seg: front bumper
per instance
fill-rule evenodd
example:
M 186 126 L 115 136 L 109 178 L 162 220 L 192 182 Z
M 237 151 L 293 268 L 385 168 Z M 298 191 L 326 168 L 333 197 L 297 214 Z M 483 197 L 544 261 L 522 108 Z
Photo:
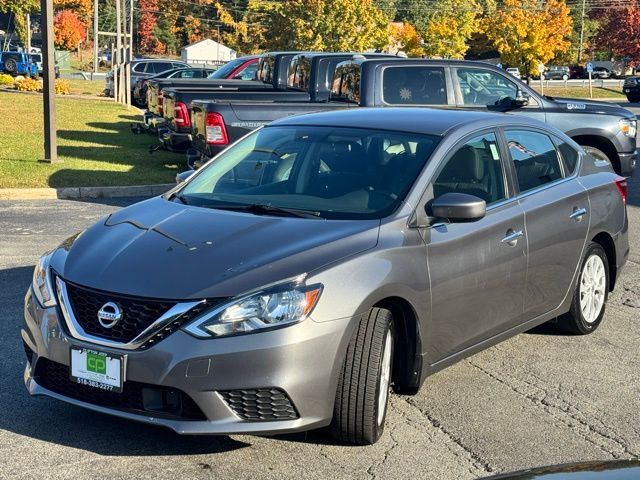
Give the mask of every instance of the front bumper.
M 72 338 L 67 334 L 55 308 L 41 309 L 29 291 L 25 299 L 24 324 L 20 334 L 31 356 L 24 373 L 24 382 L 30 395 L 45 395 L 96 411 L 146 423 L 163 426 L 182 434 L 224 434 L 257 433 L 266 434 L 303 431 L 328 425 L 331 421 L 338 374 L 354 322 L 350 318 L 320 323 L 310 319 L 289 327 L 250 335 L 209 340 L 197 339 L 179 329 L 147 350 L 120 350 L 98 346 Z M 202 419 L 183 419 L 149 410 L 140 411 L 103 405 L 62 394 L 54 388 L 45 388 L 38 373 L 41 365 L 53 362 L 68 371 L 71 346 L 90 348 L 126 356 L 125 382 L 178 390 L 188 396 L 202 413 Z M 229 404 L 228 393 L 253 389 L 275 389 L 285 393 L 295 410 L 297 418 L 278 420 L 245 419 Z
M 634 172 L 636 166 L 637 160 L 637 152 L 636 151 L 629 153 L 618 153 L 619 158 L 620 162 L 621 171 L 621 175 L 628 177 L 632 176 Z

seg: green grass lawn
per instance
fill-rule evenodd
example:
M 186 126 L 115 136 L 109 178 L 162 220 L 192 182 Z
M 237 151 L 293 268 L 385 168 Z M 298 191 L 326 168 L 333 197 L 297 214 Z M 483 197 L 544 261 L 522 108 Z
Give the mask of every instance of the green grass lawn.
M 184 155 L 160 151 L 149 155 L 148 147 L 157 143 L 156 137 L 147 134 L 135 136 L 130 130 L 130 124 L 140 120 L 140 116 L 115 103 L 99 100 L 56 97 L 58 155 L 65 162 L 51 165 L 38 162 L 43 156 L 42 96 L 0 92 L 0 188 L 43 187 L 108 186 L 174 183 L 176 173 L 186 169 Z
M 563 86 L 544 87 L 544 94 L 551 96 L 576 98 L 589 99 L 589 87 L 569 86 L 566 88 Z M 620 89 L 616 87 L 593 87 L 593 98 L 607 98 L 624 99 L 626 98 Z M 539 82 L 534 81 L 530 84 L 535 90 L 539 92 L 541 91 Z
M 72 94 L 91 95 L 102 96 L 105 86 L 105 82 L 102 78 L 100 79 L 91 80 L 77 79 L 68 79 L 70 90 Z

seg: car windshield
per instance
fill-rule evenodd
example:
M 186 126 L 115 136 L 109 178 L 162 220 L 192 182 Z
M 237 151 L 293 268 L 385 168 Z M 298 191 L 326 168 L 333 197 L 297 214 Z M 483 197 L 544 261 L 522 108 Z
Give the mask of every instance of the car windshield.
M 182 202 L 200 207 L 247 210 L 258 205 L 266 215 L 268 210 L 294 209 L 298 212 L 309 212 L 318 217 L 338 219 L 371 219 L 382 218 L 393 212 L 403 200 L 432 153 L 441 137 L 370 129 L 305 126 L 272 126 L 256 131 L 224 152 L 189 181 L 178 195 Z
M 209 78 L 224 79 L 228 77 L 234 70 L 244 63 L 245 59 L 240 58 L 238 59 L 232 60 L 228 62 L 222 66 L 217 70 L 210 75 Z

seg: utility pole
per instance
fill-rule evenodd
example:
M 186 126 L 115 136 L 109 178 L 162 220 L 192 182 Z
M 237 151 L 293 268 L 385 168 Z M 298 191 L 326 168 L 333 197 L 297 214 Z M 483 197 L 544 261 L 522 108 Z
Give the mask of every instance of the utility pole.
M 580 35 L 579 43 L 578 58 L 578 63 L 580 63 L 582 59 L 583 51 L 584 28 L 585 14 L 586 4 L 586 0 L 582 0 L 581 22 Z
M 44 126 L 44 158 L 42 161 L 48 163 L 56 163 L 60 161 L 57 154 L 56 124 L 55 113 L 55 72 L 53 18 L 53 0 L 40 0 L 41 14 L 42 47 L 43 69 L 43 98 L 44 116 L 43 120 Z
M 122 44 L 121 19 L 121 0 L 115 0 L 116 12 L 116 52 L 115 67 L 113 68 L 114 76 L 114 97 L 116 102 L 120 102 L 120 92 L 122 89 L 121 77 L 120 76 L 122 72 L 121 63 Z M 116 76 L 117 78 L 117 84 L 116 81 Z
M 94 0 L 93 4 L 94 8 L 93 29 L 93 36 L 94 40 L 93 51 L 93 67 L 94 73 L 98 72 L 99 63 L 98 58 L 98 46 L 99 42 L 98 29 L 99 29 L 98 24 L 98 8 L 99 10 L 98 0 Z
M 26 13 L 26 32 L 27 38 L 26 45 L 27 53 L 31 53 L 31 28 L 30 13 Z

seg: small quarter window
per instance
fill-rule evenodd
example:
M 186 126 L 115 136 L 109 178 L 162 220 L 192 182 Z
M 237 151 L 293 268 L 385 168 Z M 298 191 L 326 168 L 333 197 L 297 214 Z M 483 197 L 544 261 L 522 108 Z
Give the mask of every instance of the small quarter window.
M 528 191 L 562 178 L 558 155 L 554 145 L 549 136 L 538 132 L 530 131 L 506 131 L 505 133 L 511 157 L 515 165 L 520 192 Z
M 564 141 L 558 140 L 557 143 L 560 154 L 564 163 L 566 172 L 570 175 L 574 173 L 578 162 L 579 157 L 579 153 L 572 147 Z

